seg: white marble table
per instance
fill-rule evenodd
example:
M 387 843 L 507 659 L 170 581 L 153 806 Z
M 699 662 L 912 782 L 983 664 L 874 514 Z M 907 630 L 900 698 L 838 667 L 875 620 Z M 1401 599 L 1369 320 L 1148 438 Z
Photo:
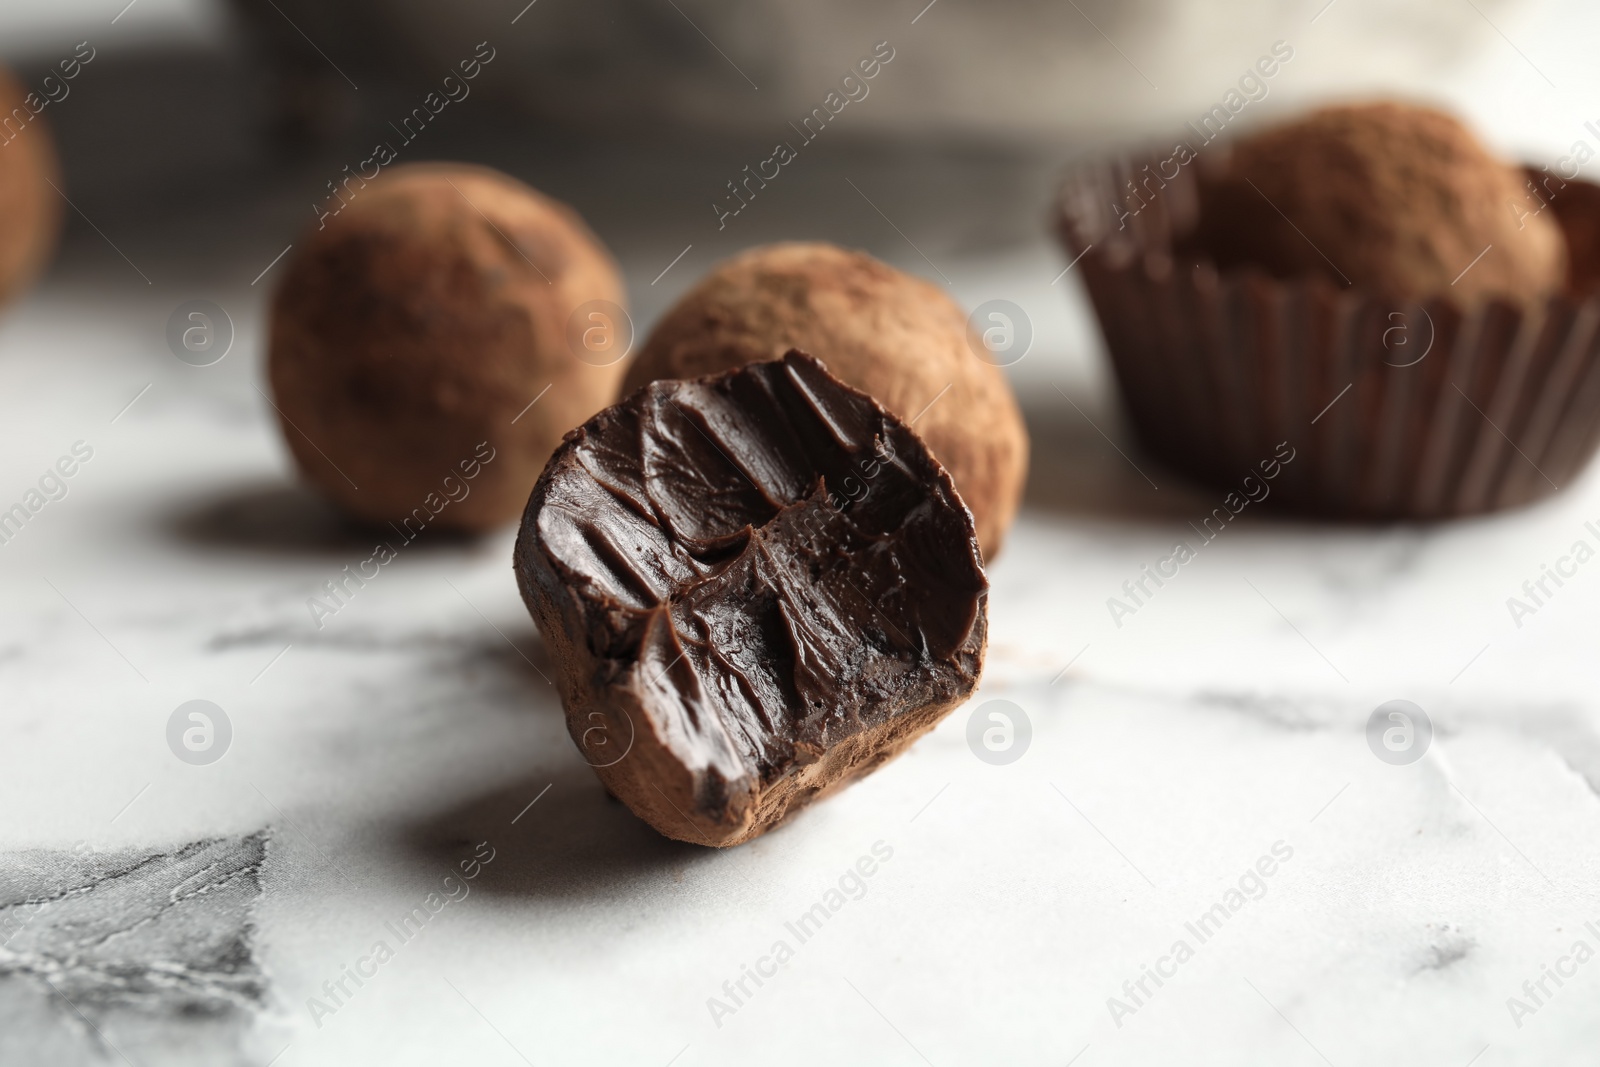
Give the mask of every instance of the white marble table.
M 998 191 L 969 160 L 918 186 L 914 161 L 853 164 L 818 156 L 772 215 L 726 237 L 596 220 L 627 269 L 641 328 L 719 254 L 792 231 L 847 241 L 949 282 L 966 304 L 1002 294 L 1035 318 L 1037 350 L 1014 370 L 1035 438 L 1029 501 L 992 576 L 990 659 L 980 694 L 896 763 L 763 839 L 723 854 L 663 840 L 606 796 L 566 735 L 541 645 L 511 579 L 509 530 L 478 541 L 421 540 L 318 629 L 305 604 L 319 585 L 372 549 L 297 487 L 259 387 L 264 289 L 249 281 L 307 218 L 287 192 L 127 224 L 115 234 L 149 284 L 82 226 L 47 283 L 0 318 L 0 508 L 18 501 L 80 440 L 89 457 L 0 554 L 0 1063 L 615 1064 L 856 1063 L 1589 1065 L 1600 1029 L 1600 718 L 1595 651 L 1600 562 L 1586 565 L 1518 627 L 1505 603 L 1600 522 L 1600 474 L 1519 513 L 1434 527 L 1343 528 L 1244 516 L 1134 615 L 1114 624 L 1105 603 L 1217 502 L 1139 455 L 1120 427 L 1080 296 L 1038 226 L 1048 168 L 1029 170 Z M 161 337 L 171 308 L 201 295 L 230 309 L 238 338 L 215 367 L 180 364 Z M 1395 697 L 1423 707 L 1436 733 L 1420 761 L 1393 767 L 1368 750 L 1368 715 Z M 168 719 L 188 700 L 213 701 L 232 726 L 222 758 L 193 766 L 168 747 Z M 969 716 L 992 699 L 1014 702 L 1032 725 L 1025 754 L 997 767 L 968 745 Z M 1560 149 L 1572 116 L 1546 112 L 1519 127 L 1502 99 L 1482 106 L 1506 134 Z M 844 175 L 871 189 L 911 188 L 883 205 L 930 259 L 925 262 L 842 185 Z M 962 223 L 940 208 L 964 183 L 991 196 Z M 650 279 L 689 241 L 696 250 L 657 286 Z
M 138 1062 L 179 1062 L 184 996 L 211 1006 L 209 1063 L 237 1039 L 243 1064 L 413 1061 L 697 1063 L 850 1061 L 1063 1063 L 1086 1047 L 1081 1063 L 1470 1062 L 1589 1063 L 1596 978 L 1584 968 L 1518 1028 L 1505 1004 L 1600 919 L 1600 765 L 1593 641 L 1600 580 L 1584 569 L 1518 629 L 1504 603 L 1600 517 L 1600 484 L 1593 477 L 1529 512 L 1435 528 L 1344 529 L 1244 518 L 1118 628 L 1104 604 L 1212 503 L 1141 458 L 1153 489 L 1065 403 L 1035 409 L 1035 486 L 1008 549 L 993 569 L 991 660 L 974 707 L 1002 697 L 1025 709 L 1033 739 L 1020 761 L 991 767 L 969 750 L 965 708 L 886 770 L 754 844 L 721 854 L 663 841 L 606 797 L 566 736 L 538 640 L 511 581 L 509 531 L 477 542 L 419 543 L 317 630 L 304 603 L 320 583 L 370 550 L 292 485 L 257 382 L 259 309 L 239 294 L 237 349 L 214 368 L 185 367 L 163 349 L 157 329 L 169 305 L 93 294 L 60 280 L 35 295 L 0 325 L 5 503 L 81 439 L 94 455 L 0 553 L 0 708 L 3 886 L 28 885 L 21 849 L 57 850 L 32 861 L 86 886 L 129 856 L 219 837 L 222 858 L 163 857 L 154 868 L 245 892 L 230 911 L 167 915 L 179 959 L 197 924 L 237 929 L 245 960 L 203 956 L 179 983 L 127 929 L 110 938 L 158 970 L 139 978 L 59 961 L 84 895 L 12 916 L 23 927 L 0 952 L 3 1042 L 57 1028 L 81 1052 L 99 1040 L 38 982 L 51 979 Z M 1392 767 L 1373 757 L 1362 733 L 1370 711 L 1397 696 L 1426 708 L 1438 735 L 1420 763 Z M 168 717 L 190 699 L 215 701 L 233 724 L 227 755 L 207 767 L 180 763 L 166 743 Z M 893 856 L 803 945 L 787 929 L 878 843 Z M 1203 945 L 1187 929 L 1277 844 L 1293 856 Z M 795 956 L 739 1004 L 724 990 L 785 939 Z M 346 999 L 323 991 L 383 939 L 395 954 Z M 449 897 L 422 935 L 402 945 L 389 928 L 435 889 Z M 1195 951 L 1163 986 L 1123 992 L 1181 939 Z M 493 851 L 476 879 L 443 882 L 460 863 Z

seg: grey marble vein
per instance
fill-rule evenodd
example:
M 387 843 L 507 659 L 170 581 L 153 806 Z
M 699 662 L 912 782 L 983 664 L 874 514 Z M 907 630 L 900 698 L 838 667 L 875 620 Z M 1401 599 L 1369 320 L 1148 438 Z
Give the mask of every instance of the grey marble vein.
M 268 1001 L 268 982 L 255 957 L 253 908 L 261 892 L 260 872 L 268 854 L 269 834 L 265 829 L 249 835 L 205 839 L 166 850 L 21 850 L 0 856 L 0 1062 L 69 1065 L 132 1062 L 254 1064 L 241 1049 L 241 1038 Z

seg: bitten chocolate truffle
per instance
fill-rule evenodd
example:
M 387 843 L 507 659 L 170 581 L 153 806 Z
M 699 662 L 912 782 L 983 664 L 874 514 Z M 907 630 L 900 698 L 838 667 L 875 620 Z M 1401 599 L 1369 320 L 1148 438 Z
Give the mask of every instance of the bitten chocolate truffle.
M 301 237 L 272 307 L 269 373 L 286 440 L 305 478 L 354 516 L 373 521 L 424 521 L 464 530 L 482 530 L 514 518 L 563 434 L 614 399 L 631 330 L 622 311 L 623 288 L 612 259 L 572 210 L 491 169 L 460 165 L 422 164 L 400 167 L 362 187 L 347 182 L 348 202 Z M 459 477 L 467 462 L 477 471 L 470 484 Z
M 941 289 L 863 254 L 820 243 L 786 243 L 756 248 L 720 265 L 671 309 L 656 326 L 627 373 L 624 394 L 658 378 L 692 378 L 780 356 L 792 347 L 822 355 L 838 378 L 870 395 L 913 427 L 950 474 L 973 516 L 986 559 L 994 560 L 1018 508 L 1027 468 L 1028 440 L 1016 401 L 1001 369 L 977 355 L 986 351 L 969 330 L 965 313 Z
M 43 117 L 26 104 L 27 93 L 4 68 L 0 68 L 0 117 L 8 120 L 0 129 L 0 305 L 15 297 L 38 275 L 52 253 L 61 225 L 62 201 L 49 182 L 58 180 L 59 170 L 52 138 Z M 19 126 L 17 117 L 28 116 Z
M 966 699 L 978 682 L 985 650 L 987 586 L 970 514 L 922 441 L 876 401 L 833 378 L 817 360 L 793 351 L 782 359 L 692 381 L 656 381 L 568 434 L 533 490 L 516 544 L 515 567 L 522 594 L 556 663 L 570 734 L 611 793 L 665 836 L 714 847 L 756 838 L 805 805 L 889 761 Z
M 1201 245 L 1221 267 L 1254 264 L 1281 278 L 1321 274 L 1334 283 L 1369 287 L 1395 299 L 1414 300 L 1446 292 L 1464 303 L 1494 295 L 1525 303 L 1562 289 L 1567 260 L 1562 230 L 1551 212 L 1534 213 L 1540 203 L 1522 171 L 1494 157 L 1459 120 L 1436 110 L 1392 101 L 1322 109 L 1300 120 L 1237 142 L 1221 174 L 1203 173 Z

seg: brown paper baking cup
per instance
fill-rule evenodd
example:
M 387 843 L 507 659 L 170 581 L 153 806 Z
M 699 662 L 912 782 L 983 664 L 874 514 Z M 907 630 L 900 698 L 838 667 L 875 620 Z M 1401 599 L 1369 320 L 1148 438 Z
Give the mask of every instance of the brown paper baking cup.
M 1226 269 L 1174 253 L 1199 224 L 1196 160 L 1166 181 L 1135 215 L 1122 198 L 1134 180 L 1154 189 L 1142 159 L 1081 167 L 1066 178 L 1058 206 L 1059 236 L 1082 270 L 1132 423 L 1144 446 L 1159 459 L 1207 484 L 1231 492 L 1286 442 L 1295 457 L 1272 484 L 1271 500 L 1305 513 L 1360 519 L 1431 519 L 1489 512 L 1538 500 L 1575 480 L 1600 444 L 1600 258 L 1600 186 L 1567 182 L 1549 203 L 1567 234 L 1572 263 L 1570 291 L 1526 308 L 1494 300 L 1465 306 L 1444 297 L 1399 306 L 1359 287 L 1342 289 L 1320 278 L 1276 279 L 1255 268 Z

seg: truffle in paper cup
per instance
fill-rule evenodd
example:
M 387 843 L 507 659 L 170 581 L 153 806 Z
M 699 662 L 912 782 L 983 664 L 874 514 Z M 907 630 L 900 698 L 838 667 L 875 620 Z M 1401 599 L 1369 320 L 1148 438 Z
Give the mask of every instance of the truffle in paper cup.
M 1322 516 L 1369 520 L 1434 519 L 1483 513 L 1526 504 L 1558 491 L 1582 472 L 1600 439 L 1600 187 L 1530 170 L 1530 210 L 1551 211 L 1567 242 L 1565 289 L 1525 301 L 1496 296 L 1462 301 L 1446 294 L 1400 301 L 1374 288 L 1341 285 L 1320 273 L 1278 278 L 1248 262 L 1219 267 L 1196 242 L 1204 224 L 1200 176 L 1227 160 L 1219 149 L 1202 153 L 1084 165 L 1068 176 L 1059 197 L 1057 223 L 1069 257 L 1082 256 L 1082 270 L 1135 431 L 1150 453 L 1202 482 L 1226 489 L 1289 454 L 1272 486 L 1272 499 L 1295 510 Z M 1132 214 L 1123 197 L 1140 187 L 1151 193 Z

